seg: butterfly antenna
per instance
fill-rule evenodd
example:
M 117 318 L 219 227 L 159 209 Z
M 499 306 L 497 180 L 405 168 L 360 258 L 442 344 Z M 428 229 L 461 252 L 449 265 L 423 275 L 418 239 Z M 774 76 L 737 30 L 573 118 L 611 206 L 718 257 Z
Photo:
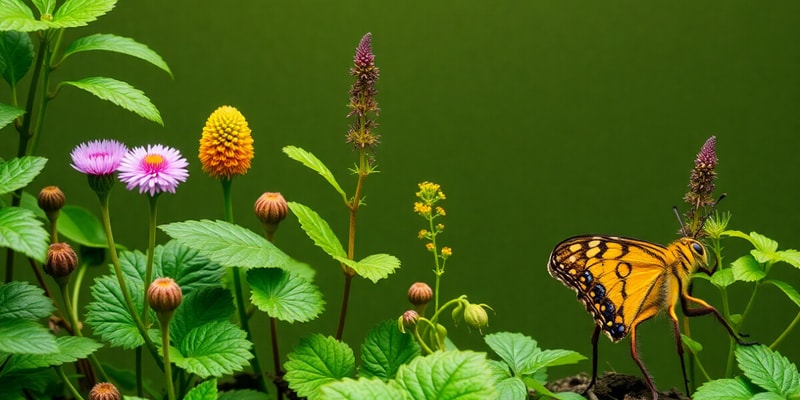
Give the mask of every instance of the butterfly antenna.
M 694 233 L 693 237 L 697 237 L 697 236 L 702 230 L 706 221 L 707 221 L 715 210 L 720 201 L 724 199 L 727 195 L 726 193 L 723 193 L 712 205 L 709 213 L 705 215 L 698 227 L 697 231 L 695 232 Z
M 679 224 L 681 228 L 681 233 L 684 237 L 688 237 L 688 234 L 686 230 L 686 226 L 685 226 L 678 210 L 677 206 L 673 206 L 673 210 L 679 222 Z

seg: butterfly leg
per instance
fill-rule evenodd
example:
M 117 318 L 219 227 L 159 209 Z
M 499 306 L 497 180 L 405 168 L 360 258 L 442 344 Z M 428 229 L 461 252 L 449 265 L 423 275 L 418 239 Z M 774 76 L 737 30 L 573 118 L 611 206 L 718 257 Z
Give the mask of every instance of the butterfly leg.
M 595 325 L 595 328 L 592 337 L 591 341 L 592 345 L 592 377 L 590 382 L 586 389 L 584 390 L 583 395 L 587 394 L 589 390 L 595 386 L 597 378 L 598 349 L 598 342 L 601 329 L 599 325 Z
M 631 335 L 631 353 L 632 357 L 642 372 L 648 387 L 651 391 L 652 397 L 653 400 L 657 400 L 658 396 L 657 391 L 650 375 L 646 369 L 638 354 L 637 344 L 636 337 L 636 329 L 639 324 L 633 324 L 630 335 Z
M 674 304 L 669 309 L 669 315 L 672 321 L 673 325 L 673 329 L 674 335 L 676 342 L 676 347 L 678 355 L 680 359 L 682 372 L 687 396 L 690 396 L 689 383 L 687 376 L 684 357 L 683 344 L 682 342 L 679 321 L 676 314 Z
M 729 333 L 736 341 L 740 345 L 750 345 L 757 344 L 754 342 L 746 342 L 741 339 L 739 334 L 737 334 L 731 326 L 718 310 L 701 299 L 693 297 L 684 292 L 681 297 L 681 302 L 683 313 L 688 317 L 699 316 L 709 314 L 714 314 L 716 317 Z M 689 301 L 693 302 L 701 306 L 700 308 L 689 308 Z

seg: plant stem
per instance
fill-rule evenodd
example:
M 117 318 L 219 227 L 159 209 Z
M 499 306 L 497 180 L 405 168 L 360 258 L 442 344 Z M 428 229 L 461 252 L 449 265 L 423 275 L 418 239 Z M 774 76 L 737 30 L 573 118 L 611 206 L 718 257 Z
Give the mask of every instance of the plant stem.
M 775 350 L 777 347 L 800 322 L 800 314 L 799 312 L 789 325 L 773 343 L 768 347 L 772 350 Z
M 75 398 L 77 400 L 84 400 L 84 399 L 77 390 L 66 375 L 60 365 L 58 365 L 53 367 L 59 376 L 62 380 L 70 392 Z
M 144 298 L 147 298 L 147 294 L 152 280 L 152 271 L 154 259 L 154 253 L 156 233 L 157 209 L 157 204 L 158 194 L 149 197 L 149 212 L 148 249 L 146 261 L 146 267 L 144 281 Z M 145 300 L 143 307 L 142 318 L 146 327 L 149 320 L 149 303 Z
M 52 294 L 46 282 L 36 261 L 32 258 L 28 257 L 28 260 L 34 273 L 35 274 L 40 285 L 43 290 L 44 290 L 47 297 L 54 300 L 55 299 Z
M 169 400 L 176 400 L 174 386 L 172 378 L 172 372 L 169 351 L 170 346 L 169 343 L 169 323 L 171 318 L 172 312 L 167 313 L 163 313 L 159 315 L 159 320 L 161 324 L 162 342 L 163 357 L 164 363 L 165 383 Z
M 272 346 L 273 358 L 275 373 L 275 383 L 277 394 L 278 400 L 283 400 L 283 392 L 281 388 L 280 381 L 282 380 L 283 374 L 281 367 L 279 348 L 278 342 L 277 323 L 277 318 L 270 317 L 270 325 Z
M 431 244 L 434 246 L 432 251 L 434 258 L 434 264 L 435 268 L 434 271 L 435 275 L 434 296 L 434 306 L 435 310 L 439 310 L 439 305 L 440 285 L 441 277 L 444 273 L 443 267 L 442 269 L 439 264 L 439 260 L 438 247 L 436 241 L 436 237 L 437 235 L 434 226 L 433 220 L 434 218 L 432 214 L 428 216 L 429 223 L 429 227 L 431 234 Z
M 251 366 L 256 375 L 260 390 L 266 393 L 267 387 L 264 373 L 259 361 L 255 344 L 249 326 L 249 322 L 245 305 L 243 290 L 240 273 L 240 268 L 236 267 L 232 267 L 233 271 L 234 295 L 241 327 L 246 333 L 247 340 L 254 344 L 252 352 L 254 356 L 250 361 Z M 221 181 L 223 191 L 225 215 L 226 221 L 232 224 L 234 223 L 231 195 L 231 191 L 232 179 L 227 179 L 223 178 Z
M 66 282 L 59 285 L 62 296 L 62 300 L 64 303 L 64 310 L 66 313 L 71 326 L 73 335 L 79 337 L 83 337 L 80 327 L 80 323 L 77 317 L 77 313 L 73 313 L 74 308 L 71 302 L 69 294 L 68 284 Z M 110 382 L 110 380 L 96 356 L 92 353 L 88 357 L 92 362 L 100 374 L 101 378 L 106 382 Z
M 75 274 L 74 283 L 72 293 L 72 308 L 71 312 L 78 316 L 78 309 L 80 290 L 85 273 L 88 268 L 88 263 L 80 263 Z
M 351 285 L 352 279 L 353 276 L 346 273 L 344 276 L 345 280 L 342 301 L 337 328 L 336 337 L 337 340 L 341 340 L 343 335 L 343 331 L 346 319 L 347 312 Z
M 142 346 L 135 348 L 135 369 L 136 381 L 137 397 L 144 397 L 143 374 L 143 355 Z
M 426 354 L 432 354 L 433 352 L 422 339 L 419 334 L 419 333 L 415 326 L 415 329 L 413 330 L 413 334 L 418 343 L 422 349 Z

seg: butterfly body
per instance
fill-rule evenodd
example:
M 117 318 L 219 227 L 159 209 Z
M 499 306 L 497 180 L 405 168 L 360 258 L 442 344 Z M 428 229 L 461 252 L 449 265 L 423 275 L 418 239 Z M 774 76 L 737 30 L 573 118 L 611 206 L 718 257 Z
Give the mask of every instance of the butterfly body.
M 636 342 L 636 330 L 638 325 L 665 310 L 672 322 L 685 382 L 688 390 L 679 325 L 675 308 L 679 301 L 685 316 L 695 316 L 713 313 L 739 343 L 743 343 L 718 311 L 703 300 L 689 296 L 688 285 L 692 273 L 708 265 L 707 253 L 702 243 L 690 237 L 680 238 L 666 247 L 645 241 L 625 237 L 596 235 L 584 235 L 567 239 L 555 246 L 548 263 L 548 272 L 577 293 L 578 298 L 594 318 L 596 326 L 592 339 L 593 349 L 593 376 L 590 387 L 595 383 L 597 372 L 597 340 L 601 331 L 615 343 L 631 335 L 631 355 L 640 368 L 655 399 L 657 394 L 654 384 L 639 357 Z M 700 308 L 688 308 L 689 301 L 698 304 Z

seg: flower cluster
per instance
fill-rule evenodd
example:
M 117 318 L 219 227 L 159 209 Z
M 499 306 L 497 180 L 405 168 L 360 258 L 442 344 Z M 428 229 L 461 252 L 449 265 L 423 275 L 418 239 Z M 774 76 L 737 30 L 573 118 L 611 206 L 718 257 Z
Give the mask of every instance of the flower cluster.
M 209 116 L 203 129 L 200 141 L 199 156 L 203 171 L 212 177 L 219 179 L 229 179 L 235 175 L 243 175 L 249 170 L 251 161 L 254 156 L 253 140 L 249 126 L 243 114 L 233 107 L 229 106 L 220 106 Z
M 684 197 L 684 201 L 690 206 L 689 210 L 686 214 L 686 218 L 690 225 L 691 232 L 697 232 L 700 228 L 699 226 L 703 217 L 700 212 L 701 208 L 712 206 L 716 200 L 712 197 L 715 186 L 714 181 L 717 175 L 715 170 L 718 160 L 717 160 L 715 147 L 716 143 L 716 136 L 711 136 L 703 145 L 695 160 L 695 165 L 691 173 L 689 186 L 689 190 Z
M 426 249 L 433 252 L 438 251 L 435 242 L 435 237 L 444 230 L 444 224 L 440 223 L 434 224 L 433 219 L 447 215 L 444 208 L 436 204 L 447 197 L 441 190 L 440 185 L 426 181 L 418 184 L 419 190 L 415 195 L 419 200 L 414 203 L 413 211 L 429 221 L 429 228 L 420 230 L 417 235 L 419 239 L 427 240 Z M 442 247 L 440 253 L 444 260 L 452 254 L 452 249 L 448 247 Z
M 347 117 L 355 117 L 346 136 L 346 143 L 352 143 L 355 149 L 373 149 L 379 143 L 380 135 L 374 134 L 374 129 L 379 125 L 370 117 L 370 113 L 378 114 L 379 110 L 375 97 L 378 92 L 375 88 L 375 84 L 379 76 L 379 68 L 374 65 L 375 56 L 371 47 L 371 33 L 366 33 L 357 47 L 354 59 L 354 64 L 349 73 L 357 78 L 349 92 L 351 96 L 348 106 L 351 110 Z

